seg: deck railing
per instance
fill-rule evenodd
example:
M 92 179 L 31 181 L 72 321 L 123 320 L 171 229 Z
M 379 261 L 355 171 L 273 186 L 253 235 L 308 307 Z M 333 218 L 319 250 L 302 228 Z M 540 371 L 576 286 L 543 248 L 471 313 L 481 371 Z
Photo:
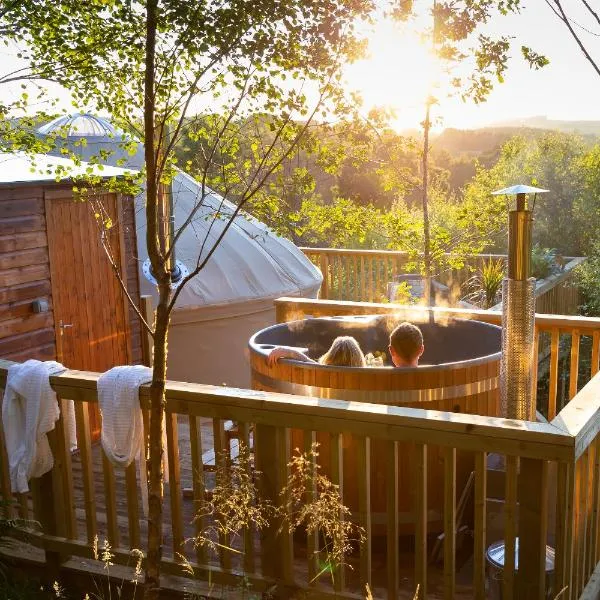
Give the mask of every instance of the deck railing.
M 413 261 L 408 252 L 394 251 L 323 248 L 305 248 L 301 249 L 323 273 L 323 282 L 320 293 L 322 299 L 349 301 L 380 302 L 388 298 L 387 283 L 393 281 L 396 275 L 405 272 L 407 265 Z M 540 282 L 536 291 L 536 310 L 543 313 L 562 314 L 576 314 L 579 303 L 579 293 L 574 281 L 574 269 L 585 259 L 580 257 L 566 257 L 562 271 Z M 484 262 L 490 259 L 506 259 L 506 255 L 490 254 L 468 255 L 464 261 L 464 267 L 457 269 L 448 269 L 436 274 L 435 279 L 448 286 L 451 305 L 455 305 L 457 301 L 468 293 L 467 282 Z
M 164 518 L 165 548 L 162 566 L 167 574 L 185 576 L 181 562 L 184 555 L 198 578 L 233 587 L 249 583 L 254 591 L 275 590 L 280 593 L 304 590 L 310 596 L 352 598 L 363 597 L 367 582 L 376 597 L 411 597 L 418 585 L 420 598 L 486 598 L 486 527 L 488 460 L 493 453 L 505 466 L 504 538 L 508 548 L 502 585 L 505 598 L 546 598 L 545 555 L 547 542 L 557 549 L 553 594 L 567 587 L 561 598 L 594 598 L 600 589 L 597 566 L 600 558 L 598 509 L 600 477 L 600 377 L 594 377 L 550 423 L 515 422 L 504 419 L 311 398 L 175 382 L 167 385 L 167 446 L 169 469 Z M 217 457 L 230 448 L 224 423 L 235 421 L 240 439 L 253 448 L 263 497 L 277 504 L 290 471 L 290 429 L 303 430 L 305 448 L 318 436 L 328 436 L 332 451 L 331 473 L 343 496 L 346 477 L 357 478 L 359 505 L 353 517 L 366 531 L 365 541 L 357 546 L 331 581 L 328 575 L 314 578 L 321 568 L 310 549 L 320 542 L 316 537 L 303 541 L 273 526 L 259 534 L 245 530 L 236 552 L 196 550 L 185 541 L 207 525 L 193 518 L 194 508 L 210 491 L 212 475 L 204 461 L 209 449 Z M 108 537 L 118 562 L 128 562 L 130 548 L 145 546 L 145 525 L 140 504 L 140 480 L 134 466 L 122 472 L 112 466 L 90 438 L 87 407 L 97 402 L 97 374 L 68 371 L 50 379 L 64 409 L 67 398 L 75 401 L 79 455 L 70 454 L 67 430 L 62 416 L 50 438 L 55 461 L 53 471 L 32 482 L 32 495 L 11 496 L 5 451 L 0 455 L 0 487 L 6 516 L 38 520 L 43 531 L 30 533 L 29 540 L 41 548 L 46 567 L 57 569 L 70 556 L 91 559 L 96 537 Z M 457 457 L 471 456 L 474 466 L 474 558 L 470 585 L 457 582 L 457 468 Z M 443 569 L 429 565 L 427 458 L 429 451 L 443 456 Z M 371 448 L 375 443 L 387 453 L 385 522 L 387 534 L 384 566 L 376 560 L 371 504 Z M 399 494 L 412 494 L 412 517 L 415 529 L 414 556 L 407 557 L 397 544 Z M 398 452 L 413 452 L 411 489 L 398 489 Z M 358 465 L 345 465 L 343 447 L 350 437 L 358 449 Z M 514 537 L 520 536 L 518 577 L 514 576 Z M 141 388 L 140 399 L 146 416 L 149 404 L 148 388 Z M 0 367 L 0 385 L 4 386 L 8 362 Z M 593 332 L 596 362 L 598 357 L 597 322 Z M 292 308 L 292 302 L 279 302 L 280 311 Z M 560 332 L 568 320 L 550 326 Z M 319 304 L 302 306 L 315 313 Z M 583 321 L 576 329 L 587 332 Z

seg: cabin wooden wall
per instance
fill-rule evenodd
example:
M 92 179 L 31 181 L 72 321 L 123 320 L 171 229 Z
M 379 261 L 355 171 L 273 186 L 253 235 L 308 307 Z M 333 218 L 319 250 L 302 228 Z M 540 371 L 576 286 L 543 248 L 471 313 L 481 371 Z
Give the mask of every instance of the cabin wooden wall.
M 127 288 L 132 298 L 139 299 L 140 295 L 139 272 L 139 263 L 137 251 L 137 239 L 135 221 L 135 206 L 133 198 L 129 197 L 121 197 L 122 217 L 122 224 L 124 232 L 126 269 L 127 277 Z M 141 364 L 143 359 L 142 354 L 142 331 L 140 321 L 134 309 L 129 304 L 129 315 L 131 338 L 131 364 Z
M 44 206 L 44 191 L 41 185 L 0 189 L 0 357 L 19 361 L 28 358 L 46 360 L 55 358 L 55 335 L 52 305 L 48 247 Z M 32 301 L 43 298 L 49 302 L 50 309 L 47 313 L 33 314 Z
M 71 187 L 54 184 L 38 185 L 34 184 L 25 186 L 0 187 L 0 357 L 17 361 L 33 358 L 41 360 L 50 360 L 56 357 L 55 327 L 52 306 L 52 294 L 44 198 L 44 189 L 66 189 Z M 132 297 L 139 301 L 139 285 L 134 201 L 124 196 L 121 200 L 128 288 Z M 129 308 L 131 339 L 131 363 L 136 364 L 142 362 L 141 329 L 139 320 L 133 309 Z M 49 304 L 49 312 L 34 314 L 32 304 L 35 299 L 47 300 Z

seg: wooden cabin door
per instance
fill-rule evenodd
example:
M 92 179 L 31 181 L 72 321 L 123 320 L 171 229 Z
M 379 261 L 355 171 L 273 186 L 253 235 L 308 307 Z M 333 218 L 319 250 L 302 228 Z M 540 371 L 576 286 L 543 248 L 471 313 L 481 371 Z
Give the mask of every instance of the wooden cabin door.
M 89 201 L 75 201 L 68 192 L 47 191 L 45 199 L 54 318 L 56 332 L 57 360 L 70 369 L 103 372 L 117 365 L 128 364 L 130 353 L 129 328 L 126 301 L 112 267 L 102 246 L 99 226 L 94 215 L 94 209 Z M 101 200 L 114 225 L 105 234 L 113 256 L 119 261 L 119 268 L 123 263 L 123 241 L 119 218 L 119 208 L 115 194 L 103 194 Z M 97 410 L 91 410 L 90 415 L 90 426 L 93 434 L 98 436 L 100 427 Z

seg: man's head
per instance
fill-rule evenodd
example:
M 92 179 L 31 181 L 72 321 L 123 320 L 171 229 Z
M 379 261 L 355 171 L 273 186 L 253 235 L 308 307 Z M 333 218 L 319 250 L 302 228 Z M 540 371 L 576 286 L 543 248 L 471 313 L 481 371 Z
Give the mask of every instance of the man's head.
M 396 327 L 390 335 L 390 343 L 389 348 L 392 360 L 396 367 L 416 367 L 420 358 L 424 351 L 423 338 L 421 331 L 417 326 L 407 322 L 403 322 Z

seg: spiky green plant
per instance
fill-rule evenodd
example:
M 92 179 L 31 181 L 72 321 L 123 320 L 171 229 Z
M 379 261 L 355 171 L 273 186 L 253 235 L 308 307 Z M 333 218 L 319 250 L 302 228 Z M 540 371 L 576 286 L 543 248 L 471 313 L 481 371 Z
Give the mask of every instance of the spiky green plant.
M 208 524 L 198 536 L 192 540 L 195 546 L 201 546 L 212 551 L 224 550 L 238 554 L 243 552 L 234 548 L 234 541 L 241 536 L 244 530 L 249 527 L 259 531 L 267 527 L 275 512 L 275 506 L 260 497 L 257 482 L 261 474 L 254 469 L 250 449 L 240 441 L 238 457 L 233 462 L 227 452 L 221 454 L 215 477 L 216 484 L 209 497 L 201 502 L 195 518 Z M 223 546 L 222 539 L 230 540 L 227 546 Z
M 131 595 L 132 599 L 135 595 L 135 590 L 141 578 L 144 554 L 140 549 L 132 549 L 129 554 L 133 561 L 133 575 L 131 579 L 122 578 L 116 585 L 111 580 L 111 568 L 113 565 L 114 555 L 113 550 L 108 540 L 105 540 L 100 544 L 98 536 L 95 536 L 93 544 L 93 555 L 95 560 L 102 562 L 105 575 L 105 579 L 92 576 L 92 581 L 94 588 L 92 592 L 87 593 L 84 600 L 113 600 L 113 591 L 115 598 L 119 599 L 123 598 L 124 588 L 126 584 L 130 584 L 134 587 Z
M 474 276 L 467 281 L 467 288 L 469 291 L 465 299 L 478 305 L 485 309 L 493 307 L 499 300 L 502 283 L 505 275 L 505 261 L 501 258 L 495 260 L 491 258 L 483 263 L 481 267 Z

